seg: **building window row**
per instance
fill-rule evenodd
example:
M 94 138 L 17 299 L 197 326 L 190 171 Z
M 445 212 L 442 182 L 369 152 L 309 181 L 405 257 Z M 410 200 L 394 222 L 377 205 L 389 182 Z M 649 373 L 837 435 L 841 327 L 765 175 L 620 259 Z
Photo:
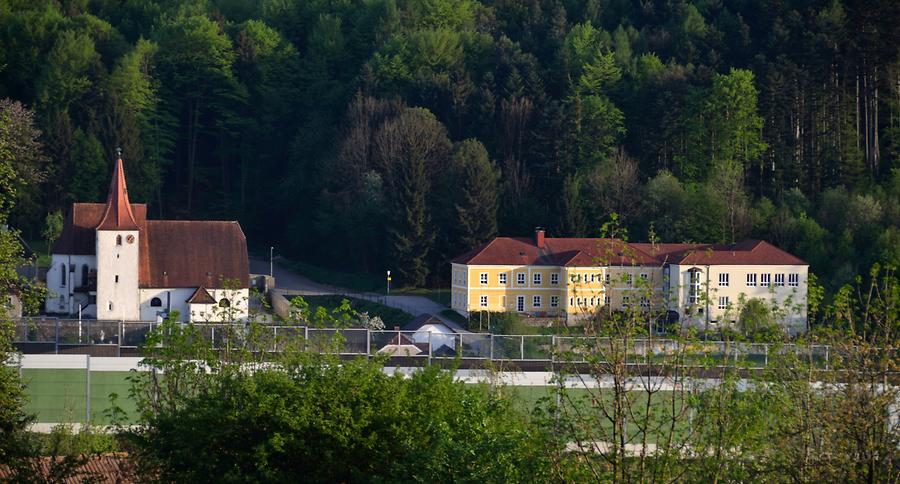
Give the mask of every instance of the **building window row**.
M 772 274 L 768 273 L 759 273 L 759 286 L 764 287 L 768 287 L 771 285 L 778 287 L 785 287 L 785 273 L 774 273 L 774 283 L 773 285 Z M 787 274 L 787 286 L 795 287 L 799 286 L 799 274 L 794 273 L 792 274 Z M 757 284 L 757 274 L 753 273 L 747 274 L 746 281 L 746 285 L 749 287 L 755 287 Z

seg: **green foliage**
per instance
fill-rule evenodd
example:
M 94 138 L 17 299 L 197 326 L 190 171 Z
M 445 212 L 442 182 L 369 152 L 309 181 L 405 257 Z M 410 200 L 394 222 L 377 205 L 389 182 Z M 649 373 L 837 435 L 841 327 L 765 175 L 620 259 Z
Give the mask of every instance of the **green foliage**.
M 0 9 L 0 96 L 25 103 L 4 111 L 0 137 L 19 139 L 15 154 L 0 141 L 0 215 L 32 240 L 39 238 L 45 213 L 67 209 L 70 202 L 102 199 L 109 162 L 121 146 L 133 201 L 147 202 L 154 217 L 239 219 L 251 241 L 274 240 L 290 256 L 345 271 L 377 274 L 398 264 L 412 268 L 409 284 L 446 285 L 446 261 L 493 232 L 524 237 L 538 224 L 560 235 L 592 235 L 608 214 L 615 211 L 636 240 L 647 238 L 651 225 L 664 242 L 727 242 L 746 237 L 768 239 L 811 263 L 829 295 L 879 259 L 895 263 L 900 206 L 895 173 L 900 157 L 900 53 L 895 49 L 900 12 L 894 2 L 789 2 L 763 8 L 756 2 L 670 2 L 649 6 L 619 1 L 555 2 L 401 1 L 332 2 L 201 0 L 186 2 L 135 0 L 124 2 L 80 1 L 5 2 Z M 426 110 L 435 118 L 418 123 L 443 136 L 440 161 L 426 163 L 424 177 L 409 172 L 418 191 L 403 195 L 396 163 L 383 163 L 376 135 L 409 107 Z M 461 192 L 452 151 L 466 140 L 480 144 L 497 169 L 480 168 L 485 179 Z M 26 113 L 25 104 L 39 113 L 33 121 L 9 123 L 10 112 Z M 496 223 L 490 193 L 490 172 L 498 173 Z M 7 196 L 17 200 L 14 214 L 5 207 Z M 39 135 L 45 150 L 32 149 Z
M 129 438 L 140 470 L 168 480 L 196 480 L 213 474 L 226 481 L 269 480 L 298 480 L 322 482 L 396 479 L 397 475 L 416 476 L 416 480 L 474 480 L 526 482 L 546 479 L 550 464 L 541 432 L 523 420 L 505 401 L 481 387 L 464 385 L 436 366 L 410 375 L 388 376 L 378 360 L 358 359 L 341 362 L 336 353 L 342 342 L 338 334 L 332 341 L 282 342 L 285 351 L 262 359 L 259 350 L 275 344 L 253 323 L 242 331 L 224 335 L 215 351 L 192 324 L 184 325 L 169 320 L 153 331 L 143 349 L 148 356 L 142 361 L 152 370 L 133 375 L 133 393 L 140 407 L 142 426 L 131 432 Z M 329 327 L 345 325 L 349 307 L 346 301 L 335 312 L 317 308 L 312 318 Z M 305 301 L 298 297 L 293 303 L 301 316 L 310 312 Z
M 104 202 L 107 195 L 103 181 L 108 177 L 110 164 L 106 162 L 104 151 L 99 141 L 92 135 L 86 134 L 80 129 L 76 129 L 72 155 L 71 197 L 73 201 L 96 202 Z
M 48 254 L 54 241 L 60 236 L 63 225 L 63 217 L 61 211 L 56 211 L 47 214 L 42 234 L 47 243 Z
M 479 141 L 470 139 L 462 142 L 456 146 L 451 161 L 457 185 L 453 190 L 457 194 L 454 206 L 456 214 L 456 225 L 459 231 L 458 240 L 460 248 L 472 247 L 489 240 L 496 235 L 497 229 L 498 191 L 500 173 L 495 163 L 489 159 L 487 151 Z

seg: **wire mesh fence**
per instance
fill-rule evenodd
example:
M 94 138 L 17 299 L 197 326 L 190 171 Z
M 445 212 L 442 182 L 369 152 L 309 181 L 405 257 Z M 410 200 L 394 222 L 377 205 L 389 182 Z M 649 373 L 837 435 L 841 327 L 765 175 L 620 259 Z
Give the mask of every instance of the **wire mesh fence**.
M 506 361 L 566 363 L 601 363 L 618 360 L 623 353 L 625 363 L 631 365 L 654 365 L 676 363 L 682 366 L 739 366 L 749 368 L 766 368 L 773 357 L 792 358 L 818 369 L 829 369 L 831 361 L 838 356 L 832 347 L 821 345 L 742 343 L 719 341 L 681 341 L 660 338 L 623 340 L 589 336 L 509 335 L 484 333 L 387 330 L 369 330 L 362 328 L 317 328 L 302 326 L 268 326 L 233 324 L 194 324 L 198 334 L 217 350 L 237 347 L 248 341 L 264 342 L 259 351 L 279 352 L 291 347 L 323 352 L 372 357 L 380 355 L 427 359 L 472 359 L 502 362 Z M 36 318 L 17 320 L 14 329 L 14 341 L 23 353 L 74 353 L 80 348 L 104 347 L 117 349 L 103 354 L 123 355 L 122 349 L 131 350 L 130 355 L 146 344 L 149 336 L 159 323 L 150 321 L 136 322 Z

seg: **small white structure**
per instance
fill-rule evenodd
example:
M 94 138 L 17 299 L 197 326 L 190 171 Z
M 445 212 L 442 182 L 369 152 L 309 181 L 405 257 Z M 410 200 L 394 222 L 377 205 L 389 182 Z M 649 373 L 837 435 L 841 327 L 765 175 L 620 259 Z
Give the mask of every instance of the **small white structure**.
M 52 249 L 52 262 L 47 273 L 48 294 L 45 305 L 46 313 L 125 321 L 160 320 L 177 311 L 181 319 L 199 322 L 228 322 L 246 319 L 249 302 L 249 276 L 246 239 L 237 221 L 187 221 L 147 220 L 147 206 L 129 203 L 122 160 L 120 156 L 116 162 L 106 204 L 74 203 L 60 235 Z
M 430 342 L 431 351 L 433 354 L 443 347 L 442 353 L 456 352 L 459 339 L 458 333 L 469 333 L 458 325 L 450 322 L 446 322 L 431 314 L 426 313 L 419 316 L 412 321 L 401 328 L 405 332 L 414 332 L 410 337 L 413 343 L 423 345 L 427 348 Z

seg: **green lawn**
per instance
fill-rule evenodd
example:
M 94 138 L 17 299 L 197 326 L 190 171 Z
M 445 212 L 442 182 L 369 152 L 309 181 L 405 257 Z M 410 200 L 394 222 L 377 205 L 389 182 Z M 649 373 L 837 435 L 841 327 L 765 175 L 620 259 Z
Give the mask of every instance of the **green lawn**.
M 279 263 L 295 272 L 316 282 L 346 289 L 356 292 L 371 292 L 381 294 L 386 294 L 387 290 L 386 274 L 378 274 L 359 272 L 345 272 L 331 269 L 305 262 L 282 258 Z M 391 287 L 391 295 L 413 295 L 426 297 L 444 306 L 449 306 L 451 301 L 450 289 L 408 288 Z
M 38 423 L 85 423 L 86 407 L 87 372 L 83 370 L 28 369 L 22 371 L 29 401 L 25 409 L 35 415 Z M 125 411 L 127 422 L 135 422 L 137 409 L 129 397 L 130 383 L 127 379 L 129 372 L 113 372 L 91 371 L 90 376 L 90 391 L 91 419 L 93 424 L 102 425 L 109 423 L 104 414 L 110 406 L 110 394 L 118 394 L 116 404 Z M 549 408 L 557 402 L 556 386 L 505 386 L 501 388 L 503 395 L 510 400 L 513 407 L 529 417 L 537 407 Z M 586 421 L 588 426 L 597 425 L 609 429 L 610 425 L 596 408 L 592 408 L 592 396 L 598 395 L 597 390 L 566 389 L 567 399 L 562 400 L 571 408 L 577 408 L 581 414 L 591 416 Z M 659 422 L 664 422 L 666 410 L 671 408 L 671 392 L 657 392 L 651 398 L 651 406 Z M 636 412 L 642 409 L 647 399 L 642 391 L 632 392 L 633 408 Z M 688 432 L 688 421 L 684 417 L 676 427 L 676 433 L 681 437 Z M 631 439 L 640 440 L 637 426 L 628 422 L 628 434 Z M 609 390 L 604 390 L 599 398 L 606 402 L 610 401 Z M 648 441 L 653 442 L 656 437 L 652 431 Z M 655 435 L 665 435 L 662 430 Z
M 35 414 L 38 422 L 82 423 L 86 421 L 87 405 L 87 371 L 78 369 L 23 369 L 22 375 L 27 387 L 28 403 L 25 411 Z M 110 395 L 114 393 L 118 395 L 116 404 L 124 410 L 129 417 L 134 418 L 135 406 L 128 397 L 130 385 L 127 379 L 129 372 L 115 372 L 94 371 L 90 373 L 90 399 L 91 421 L 96 424 L 108 424 L 103 412 L 110 407 Z
M 585 420 L 608 430 L 612 428 L 610 423 L 604 418 L 603 413 L 591 403 L 595 397 L 600 398 L 607 403 L 607 408 L 611 408 L 611 397 L 610 390 L 589 390 L 583 389 L 565 389 L 565 397 L 560 396 L 560 401 L 570 408 L 577 408 L 579 414 L 590 417 Z M 510 386 L 503 388 L 504 395 L 510 398 L 514 407 L 527 415 L 531 415 L 532 411 L 539 405 L 545 408 L 558 402 L 556 387 L 543 386 Z M 666 416 L 671 412 L 672 391 L 661 391 L 653 394 L 650 400 L 651 411 L 654 416 L 651 420 L 659 426 L 667 422 Z M 630 393 L 632 401 L 632 410 L 639 416 L 647 404 L 647 394 L 639 390 Z M 684 438 L 689 432 L 689 421 L 684 415 L 676 425 L 675 430 L 676 438 Z M 640 442 L 639 427 L 631 422 L 627 422 L 627 434 L 633 442 Z M 666 426 L 657 430 L 649 432 L 648 442 L 654 443 L 657 436 L 666 435 Z M 676 408 L 680 409 L 682 405 L 676 401 Z
M 450 307 L 451 301 L 451 293 L 449 289 L 437 289 L 415 288 L 392 290 L 390 294 L 403 295 L 412 295 L 425 297 L 432 300 L 441 305 Z
M 358 273 L 344 272 L 326 268 L 305 262 L 283 258 L 278 262 L 287 268 L 316 282 L 347 289 L 357 292 L 384 292 L 386 288 L 386 281 L 384 276 L 368 273 Z
M 48 267 L 51 262 L 51 258 L 48 252 L 47 240 L 38 240 L 36 241 L 28 241 L 28 244 L 34 253 L 38 255 L 38 265 L 41 267 Z
M 396 325 L 402 326 L 413 320 L 415 316 L 408 313 L 402 310 L 371 301 L 357 299 L 339 295 L 329 295 L 325 296 L 302 296 L 310 306 L 310 314 L 314 314 L 320 306 L 330 312 L 341 305 L 343 299 L 347 299 L 353 309 L 359 312 L 367 312 L 371 316 L 377 316 L 383 320 L 386 328 L 391 328 Z
M 452 309 L 448 309 L 441 311 L 440 315 L 441 315 L 460 325 L 464 328 L 467 328 L 468 322 L 466 318 Z

